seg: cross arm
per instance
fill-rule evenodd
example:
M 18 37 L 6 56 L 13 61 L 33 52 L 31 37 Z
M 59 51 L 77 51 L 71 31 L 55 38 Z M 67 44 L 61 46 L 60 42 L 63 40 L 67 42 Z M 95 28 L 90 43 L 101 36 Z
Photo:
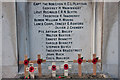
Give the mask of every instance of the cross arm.
M 45 63 L 46 61 L 47 60 L 43 60 L 42 63 Z
M 83 60 L 83 62 L 86 62 L 86 60 Z
M 59 70 L 59 66 L 56 66 L 56 69 Z
M 89 63 L 93 61 L 92 60 L 88 60 Z
M 37 61 L 35 60 L 31 61 L 28 62 L 30 63 L 37 63 Z
M 28 68 L 27 66 L 26 71 L 29 71 L 29 67 Z
M 68 68 L 72 68 L 72 65 L 71 64 L 67 65 L 70 67 Z
M 51 70 L 52 66 L 48 66 L 48 69 Z
M 63 70 L 64 67 L 64 64 L 60 66 Z
M 24 64 L 24 61 L 19 61 L 19 64 Z
M 96 61 L 99 62 L 101 62 L 101 60 Z
M 77 60 L 73 60 L 73 63 L 77 63 Z
M 26 53 L 24 56 L 25 60 L 27 60 L 28 59 Z M 19 64 L 24 64 L 24 61 L 19 61 Z
M 35 71 L 39 68 L 35 67 L 34 67 Z

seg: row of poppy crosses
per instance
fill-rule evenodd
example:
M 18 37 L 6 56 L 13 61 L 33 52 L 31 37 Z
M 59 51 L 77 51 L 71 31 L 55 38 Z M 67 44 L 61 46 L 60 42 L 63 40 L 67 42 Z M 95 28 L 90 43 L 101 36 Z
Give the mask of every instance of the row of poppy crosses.
M 28 76 L 28 71 L 32 73 L 34 72 L 34 67 L 33 66 L 29 67 L 29 70 L 25 70 L 28 69 L 28 64 L 31 63 L 35 63 L 33 64 L 37 63 L 38 65 L 38 73 L 39 79 L 42 75 L 41 63 L 45 63 L 47 61 L 40 58 L 40 54 L 39 53 L 38 58 L 37 60 L 30 61 L 30 59 L 28 59 L 27 55 L 24 55 L 25 58 L 24 61 L 19 61 L 19 64 L 24 64 L 24 75 L 25 77 Z M 81 63 L 85 62 L 84 63 L 86 62 L 93 63 L 93 75 L 96 75 L 96 64 L 97 62 L 101 62 L 100 58 L 99 60 L 97 56 L 96 58 L 96 54 L 93 54 L 93 59 L 91 60 L 83 60 L 83 57 L 81 57 L 81 54 L 78 54 L 78 59 L 77 60 L 73 60 L 74 63 L 78 63 L 78 74 L 80 78 L 82 76 Z M 71 68 L 70 65 L 69 66 L 67 62 L 65 62 L 63 66 L 64 70 L 64 76 L 68 76 L 68 68 Z M 52 66 L 48 68 L 52 70 L 52 76 L 55 77 L 56 75 L 56 70 L 58 67 L 54 64 L 56 63 L 52 63 Z

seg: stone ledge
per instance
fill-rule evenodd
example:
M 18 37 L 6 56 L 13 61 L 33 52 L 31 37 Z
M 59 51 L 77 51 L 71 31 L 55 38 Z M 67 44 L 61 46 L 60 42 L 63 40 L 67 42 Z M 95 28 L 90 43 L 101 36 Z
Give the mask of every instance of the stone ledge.
M 18 73 L 18 67 L 16 66 L 2 66 L 2 78 L 14 78 Z

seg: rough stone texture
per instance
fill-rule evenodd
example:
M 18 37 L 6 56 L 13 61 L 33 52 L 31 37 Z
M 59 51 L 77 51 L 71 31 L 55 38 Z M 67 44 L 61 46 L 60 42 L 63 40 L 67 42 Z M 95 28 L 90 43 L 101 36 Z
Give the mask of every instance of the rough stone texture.
M 15 17 L 16 19 L 15 12 L 15 3 L 10 2 L 4 3 L 3 1 L 2 6 L 2 25 L 3 23 L 2 28 L 2 77 L 10 78 L 15 76 L 16 75 L 18 71 L 17 70 L 17 46 L 16 46 L 17 44 L 16 37 L 17 39 L 16 34 L 16 21 Z

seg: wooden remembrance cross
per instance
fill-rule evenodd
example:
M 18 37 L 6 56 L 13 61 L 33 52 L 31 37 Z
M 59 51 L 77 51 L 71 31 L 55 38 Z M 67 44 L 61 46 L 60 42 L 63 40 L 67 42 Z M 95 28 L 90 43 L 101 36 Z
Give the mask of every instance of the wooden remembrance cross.
M 40 54 L 38 54 L 38 60 L 29 61 L 32 63 L 37 63 L 38 65 L 38 73 L 39 79 L 42 75 L 41 63 L 45 63 L 46 61 L 47 60 L 42 60 Z
M 86 62 L 86 60 L 83 60 L 83 56 L 81 59 L 81 54 L 78 54 L 78 60 L 73 60 L 73 63 L 78 63 L 78 74 L 80 78 L 82 76 L 82 72 L 81 67 L 82 62 Z
M 64 76 L 68 76 L 68 69 L 70 68 L 71 70 L 72 66 L 72 65 L 69 64 L 68 66 L 68 61 L 64 61 L 64 64 L 62 65 L 61 66 L 62 69 L 64 69 Z
M 24 55 L 24 59 L 25 57 L 24 61 L 19 61 L 19 64 L 24 64 L 24 75 L 25 77 L 28 76 L 28 71 L 26 71 L 26 67 L 27 68 L 29 63 L 27 55 Z
M 19 64 L 24 64 L 24 75 L 25 77 L 28 76 L 28 71 L 26 71 L 26 67 L 27 68 L 29 63 L 37 63 L 38 65 L 38 76 L 41 77 L 42 76 L 41 63 L 47 62 L 45 61 L 47 60 L 42 60 L 40 57 L 40 53 L 38 56 L 38 60 L 29 61 L 27 55 L 24 55 L 25 58 L 24 61 L 19 61 Z
M 34 67 L 33 63 L 29 63 L 30 66 L 26 68 L 27 69 L 25 70 L 30 72 L 30 77 L 32 78 L 36 77 L 34 75 L 34 71 L 38 70 L 37 69 L 37 67 Z
M 52 70 L 52 77 L 56 77 L 56 70 L 59 70 L 59 66 L 58 65 L 57 67 L 55 62 L 52 62 L 52 66 L 48 66 L 48 69 L 51 70 Z
M 97 56 L 96 58 L 96 54 L 93 54 L 93 60 L 88 60 L 89 63 L 93 63 L 93 75 L 96 75 L 96 64 L 97 62 L 101 62 L 100 58 L 99 60 Z

